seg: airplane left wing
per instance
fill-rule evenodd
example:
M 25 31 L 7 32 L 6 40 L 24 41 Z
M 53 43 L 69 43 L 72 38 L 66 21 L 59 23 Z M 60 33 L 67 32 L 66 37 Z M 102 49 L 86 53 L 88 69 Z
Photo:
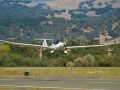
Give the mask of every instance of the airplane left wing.
M 98 47 L 110 45 L 114 45 L 116 43 L 110 43 L 108 44 L 97 45 L 93 45 L 81 46 L 69 46 L 65 48 L 70 49 L 80 48 L 84 48 L 93 47 Z
M 17 45 L 21 45 L 26 46 L 35 47 L 47 49 L 55 49 L 49 46 L 45 46 L 33 44 L 31 44 L 19 43 L 11 42 L 3 40 L 0 40 L 0 42 L 9 43 L 10 44 Z

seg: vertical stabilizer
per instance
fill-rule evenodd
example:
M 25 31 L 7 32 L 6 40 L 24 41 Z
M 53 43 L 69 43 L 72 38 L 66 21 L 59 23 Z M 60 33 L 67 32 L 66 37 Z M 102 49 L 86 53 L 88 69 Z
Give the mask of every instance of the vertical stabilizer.
M 45 40 L 44 38 L 43 45 L 43 46 L 47 46 L 46 38 Z

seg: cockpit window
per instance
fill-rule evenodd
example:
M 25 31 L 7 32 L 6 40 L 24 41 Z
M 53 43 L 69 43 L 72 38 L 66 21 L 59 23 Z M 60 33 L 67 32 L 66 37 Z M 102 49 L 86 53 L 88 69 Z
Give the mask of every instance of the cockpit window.
M 54 41 L 53 44 L 57 44 L 62 41 Z

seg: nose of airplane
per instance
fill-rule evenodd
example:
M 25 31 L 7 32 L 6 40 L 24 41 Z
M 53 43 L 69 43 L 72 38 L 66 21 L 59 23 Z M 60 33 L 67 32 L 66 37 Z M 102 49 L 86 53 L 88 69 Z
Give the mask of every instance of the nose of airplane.
M 66 47 L 66 44 L 64 43 L 63 42 L 62 47 Z

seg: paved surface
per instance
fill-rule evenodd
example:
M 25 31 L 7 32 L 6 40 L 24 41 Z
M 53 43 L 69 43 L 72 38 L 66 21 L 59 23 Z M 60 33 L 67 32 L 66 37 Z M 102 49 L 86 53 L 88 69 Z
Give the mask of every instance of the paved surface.
M 111 80 L 99 79 L 102 77 L 98 76 L 100 77 L 96 76 L 98 77 L 94 76 L 51 76 L 45 77 L 41 76 L 43 77 L 20 77 L 4 78 L 0 78 L 0 87 L 4 87 L 2 86 L 6 87 L 10 86 L 11 87 L 25 87 L 34 86 L 38 88 L 45 88 L 43 87 L 52 88 L 60 88 L 64 89 L 67 88 L 71 89 L 69 88 L 76 89 L 83 88 L 83 87 L 87 89 L 93 89 L 91 90 L 95 89 L 106 90 L 106 89 L 111 90 L 120 90 L 120 80 Z

